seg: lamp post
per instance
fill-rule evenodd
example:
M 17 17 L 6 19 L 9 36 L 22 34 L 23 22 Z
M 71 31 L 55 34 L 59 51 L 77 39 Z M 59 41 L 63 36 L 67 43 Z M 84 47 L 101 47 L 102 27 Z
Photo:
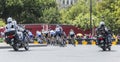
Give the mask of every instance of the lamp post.
M 92 36 L 92 0 L 90 0 L 90 30 Z

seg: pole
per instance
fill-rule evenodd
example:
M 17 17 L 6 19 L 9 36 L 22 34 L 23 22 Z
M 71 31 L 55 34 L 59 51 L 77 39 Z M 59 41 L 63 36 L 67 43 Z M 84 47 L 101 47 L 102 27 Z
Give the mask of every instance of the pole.
M 92 0 L 90 0 L 90 24 L 91 36 L 92 34 Z

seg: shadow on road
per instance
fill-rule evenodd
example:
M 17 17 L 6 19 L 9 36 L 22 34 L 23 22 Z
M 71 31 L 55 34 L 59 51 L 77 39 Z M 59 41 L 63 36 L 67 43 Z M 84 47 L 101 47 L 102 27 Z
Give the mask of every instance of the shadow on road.
M 116 52 L 118 51 L 114 50 L 108 51 L 109 50 L 106 51 L 100 50 L 97 52 Z
M 9 52 L 27 52 L 32 50 L 25 51 L 27 50 L 18 50 L 20 51 L 9 50 Z

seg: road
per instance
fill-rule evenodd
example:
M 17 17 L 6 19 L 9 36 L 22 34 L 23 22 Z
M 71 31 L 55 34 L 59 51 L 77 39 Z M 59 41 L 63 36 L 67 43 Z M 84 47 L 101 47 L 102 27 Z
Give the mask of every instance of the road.
M 101 49 L 96 46 L 88 45 L 79 45 L 76 47 L 71 46 L 73 45 L 68 45 L 68 46 L 63 48 L 63 47 L 54 46 L 40 47 L 31 47 L 29 51 L 24 51 L 24 49 L 19 50 L 21 51 L 16 52 L 11 49 L 0 49 L 0 62 L 120 62 L 120 48 L 119 44 L 118 46 L 112 46 L 112 51 L 107 51 L 105 52 L 101 50 Z

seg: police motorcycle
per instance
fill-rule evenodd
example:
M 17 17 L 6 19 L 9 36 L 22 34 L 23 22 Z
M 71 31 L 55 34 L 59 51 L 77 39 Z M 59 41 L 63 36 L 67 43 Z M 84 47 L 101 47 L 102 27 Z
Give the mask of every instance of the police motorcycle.
M 29 43 L 28 45 L 29 41 L 28 43 L 29 39 L 27 33 L 27 31 L 25 29 L 23 32 L 19 31 L 14 31 L 6 32 L 5 35 L 5 42 L 11 46 L 12 46 L 12 48 L 16 51 L 20 50 L 18 49 L 21 48 L 25 48 L 26 51 L 29 50 Z
M 102 48 L 103 51 L 106 51 L 108 49 L 110 52 L 111 48 L 111 44 L 110 46 L 108 40 L 106 40 L 106 37 L 102 35 L 98 35 L 97 40 L 99 41 L 98 45 L 101 49 Z

